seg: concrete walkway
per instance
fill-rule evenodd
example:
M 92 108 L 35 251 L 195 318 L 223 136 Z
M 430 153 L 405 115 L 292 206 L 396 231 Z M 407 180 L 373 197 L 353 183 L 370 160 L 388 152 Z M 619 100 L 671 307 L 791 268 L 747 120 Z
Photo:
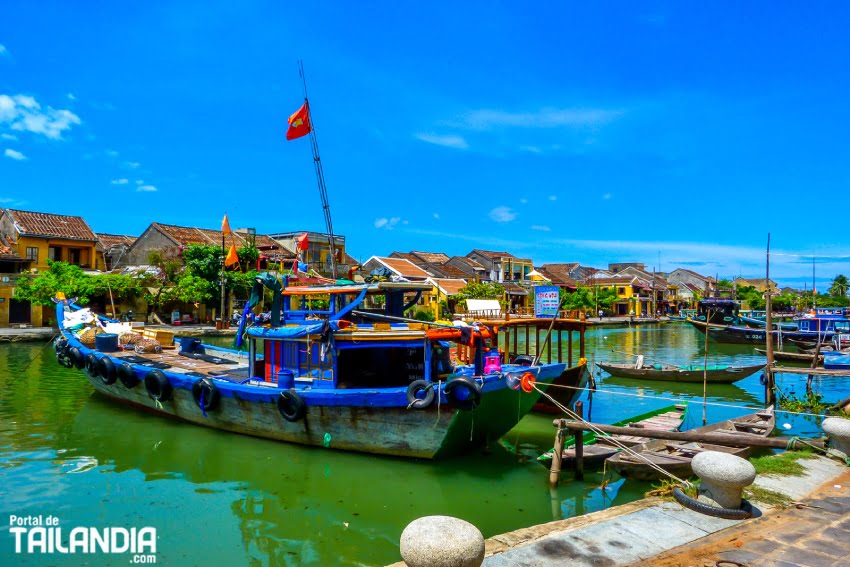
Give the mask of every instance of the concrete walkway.
M 28 327 L 26 328 L 0 328 L 0 343 L 11 342 L 26 342 L 47 341 L 59 332 L 55 327 Z M 204 336 L 234 336 L 237 328 L 233 327 L 219 331 L 212 325 L 189 325 L 183 326 L 161 325 L 146 325 L 145 329 L 165 330 L 173 332 L 175 336 L 193 337 Z
M 815 488 L 810 505 L 821 508 L 783 509 L 782 514 L 796 514 L 795 520 L 787 523 L 789 531 L 785 537 L 773 528 L 779 509 L 753 502 L 762 517 L 743 521 L 730 521 L 703 515 L 686 509 L 674 502 L 651 498 L 580 517 L 536 526 L 493 537 L 486 541 L 485 567 L 520 566 L 526 567 L 562 565 L 608 567 L 631 565 L 654 565 L 666 557 L 664 565 L 703 565 L 692 560 L 694 550 L 710 537 L 716 537 L 725 542 L 730 541 L 727 535 L 740 530 L 752 534 L 752 548 L 732 542 L 728 544 L 732 551 L 740 552 L 738 563 L 744 565 L 839 565 L 831 561 L 822 563 L 822 551 L 834 537 L 843 537 L 842 550 L 850 547 L 850 474 L 842 464 L 824 458 L 798 461 L 807 470 L 803 477 L 758 477 L 756 485 L 785 495 L 793 501 L 799 501 Z M 763 543 L 769 535 L 785 542 L 785 551 L 800 560 L 808 554 L 813 558 L 811 563 L 798 562 L 776 563 L 780 548 Z M 706 565 L 716 565 L 708 550 Z M 842 565 L 850 565 L 850 554 Z

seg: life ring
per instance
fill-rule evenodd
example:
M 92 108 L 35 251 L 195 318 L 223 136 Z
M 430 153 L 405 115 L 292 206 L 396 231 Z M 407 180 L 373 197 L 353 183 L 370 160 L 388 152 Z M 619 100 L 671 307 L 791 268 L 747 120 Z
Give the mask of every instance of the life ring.
M 525 367 L 532 366 L 534 361 L 534 357 L 527 355 L 519 355 L 513 358 L 512 364 L 516 364 Z
M 140 381 L 140 380 L 134 371 L 132 366 L 126 363 L 118 364 L 117 373 L 118 378 L 126 388 L 131 389 L 135 387 Z
M 115 366 L 111 359 L 105 356 L 98 361 L 98 369 L 102 382 L 107 385 L 111 385 L 115 383 L 117 379 L 117 374 Z
M 444 391 L 452 404 L 459 409 L 464 410 L 472 410 L 480 404 L 481 398 L 481 388 L 473 379 L 463 376 L 458 376 L 448 382 L 444 388 Z M 466 396 L 460 398 L 456 391 L 459 388 L 467 392 Z
M 152 370 L 145 375 L 145 387 L 149 397 L 155 401 L 164 402 L 171 399 L 173 392 L 173 387 L 164 373 L 159 370 Z
M 85 358 L 85 372 L 92 378 L 96 378 L 99 376 L 98 361 L 97 356 L 93 353 L 89 353 Z
M 85 358 L 80 350 L 76 347 L 73 347 L 69 350 L 68 355 L 72 362 L 74 367 L 78 369 L 83 369 L 85 365 Z
M 433 385 L 422 379 L 411 382 L 407 389 L 406 395 L 408 404 L 408 408 L 421 409 L 425 409 L 433 403 L 435 396 Z M 416 397 L 421 392 L 425 393 L 423 398 Z
M 198 380 L 194 383 L 192 389 L 193 397 L 197 405 L 205 412 L 215 410 L 218 406 L 220 402 L 220 391 L 211 378 L 204 377 Z
M 302 419 L 306 413 L 306 405 L 302 398 L 295 392 L 291 390 L 284 390 L 279 395 L 277 401 L 277 408 L 283 418 L 290 422 L 296 422 Z
M 675 500 L 685 507 L 692 510 L 707 515 L 732 520 L 741 520 L 753 517 L 753 508 L 750 502 L 742 499 L 742 505 L 740 509 L 735 509 L 721 508 L 709 505 L 693 498 L 684 493 L 677 485 L 673 490 L 673 496 Z

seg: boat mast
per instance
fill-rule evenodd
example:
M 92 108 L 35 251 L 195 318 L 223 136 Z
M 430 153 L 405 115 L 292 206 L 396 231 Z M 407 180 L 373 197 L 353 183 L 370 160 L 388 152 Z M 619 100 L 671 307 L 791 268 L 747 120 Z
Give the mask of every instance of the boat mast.
M 765 331 L 767 364 L 764 371 L 765 381 L 765 402 L 766 406 L 771 405 L 775 403 L 775 397 L 773 368 L 774 358 L 772 330 L 772 315 L 771 296 L 772 292 L 770 284 L 770 233 L 768 233 L 766 261 L 766 274 L 765 285 L 766 289 L 765 300 L 766 317 L 765 324 Z
M 816 291 L 815 268 L 815 257 L 813 256 L 812 260 L 812 264 L 813 292 L 813 310 L 816 306 Z
M 334 279 L 338 279 L 338 272 L 336 258 L 336 247 L 332 224 L 330 209 L 316 134 L 315 124 L 313 120 L 308 98 L 305 74 L 302 60 L 299 60 L 299 75 L 302 79 L 304 94 L 304 98 L 307 109 L 310 128 L 309 136 L 311 141 L 311 146 L 318 187 L 321 199 L 325 223 L 327 231 L 330 251 L 332 274 Z

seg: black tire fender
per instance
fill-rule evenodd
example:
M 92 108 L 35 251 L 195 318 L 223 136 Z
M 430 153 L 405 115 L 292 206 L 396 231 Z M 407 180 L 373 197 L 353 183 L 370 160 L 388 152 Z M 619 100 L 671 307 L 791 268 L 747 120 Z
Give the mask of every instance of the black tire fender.
M 411 382 L 407 389 L 406 396 L 408 404 L 408 408 L 420 409 L 424 409 L 430 406 L 433 402 L 435 398 L 434 385 L 424 380 L 419 379 Z M 423 398 L 416 397 L 421 392 L 425 393 Z
M 72 362 L 74 367 L 78 369 L 83 369 L 85 366 L 85 358 L 81 352 L 78 347 L 72 347 L 68 352 L 69 357 Z
M 293 390 L 283 390 L 277 398 L 277 407 L 279 412 L 284 419 L 290 422 L 296 422 L 304 418 L 306 411 L 306 405 L 302 398 Z
M 98 365 L 99 361 L 97 357 L 94 353 L 89 353 L 85 358 L 85 372 L 92 378 L 96 378 L 100 376 Z
M 102 382 L 107 385 L 111 385 L 115 383 L 118 377 L 115 365 L 109 357 L 105 356 L 98 361 L 98 369 Z
M 534 357 L 527 355 L 519 355 L 513 358 L 512 364 L 516 364 L 521 366 L 528 367 L 532 366 L 534 361 Z
M 709 505 L 699 501 L 687 495 L 678 486 L 673 489 L 673 496 L 675 500 L 688 509 L 707 515 L 732 520 L 741 520 L 753 517 L 753 509 L 751 504 L 746 500 L 742 500 L 742 509 L 733 509 L 721 508 Z
M 201 408 L 203 412 L 216 410 L 220 402 L 220 391 L 211 378 L 206 377 L 198 380 L 193 384 L 192 391 L 193 397 L 197 405 Z M 201 402 L 203 396 L 203 405 Z
M 145 375 L 145 388 L 150 398 L 161 403 L 170 400 L 173 394 L 173 388 L 170 382 L 163 372 L 159 370 L 152 370 Z
M 449 381 L 443 389 L 452 404 L 459 409 L 464 410 L 471 410 L 477 407 L 480 403 L 482 394 L 481 387 L 471 378 L 464 376 L 458 376 Z M 457 393 L 457 389 L 465 389 L 469 394 L 463 398 L 459 397 Z
M 125 363 L 118 364 L 117 373 L 118 379 L 126 388 L 131 389 L 139 384 L 140 380 L 133 369 L 132 365 Z

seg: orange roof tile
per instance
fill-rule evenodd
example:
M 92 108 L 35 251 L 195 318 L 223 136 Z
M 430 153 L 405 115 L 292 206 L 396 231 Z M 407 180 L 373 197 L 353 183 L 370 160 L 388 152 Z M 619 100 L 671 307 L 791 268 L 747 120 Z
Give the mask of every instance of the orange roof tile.
M 408 260 L 400 258 L 378 257 L 374 258 L 403 277 L 424 278 L 431 277 L 430 273 L 417 266 Z
M 439 285 L 442 290 L 444 290 L 447 295 L 453 295 L 461 291 L 467 284 L 466 280 L 462 279 L 431 278 L 432 281 Z
M 97 237 L 82 217 L 9 209 L 5 209 L 14 223 L 18 233 L 22 235 L 52 237 L 86 241 L 96 241 Z

